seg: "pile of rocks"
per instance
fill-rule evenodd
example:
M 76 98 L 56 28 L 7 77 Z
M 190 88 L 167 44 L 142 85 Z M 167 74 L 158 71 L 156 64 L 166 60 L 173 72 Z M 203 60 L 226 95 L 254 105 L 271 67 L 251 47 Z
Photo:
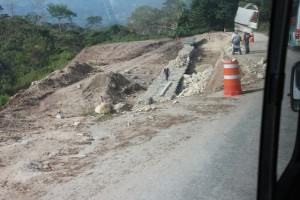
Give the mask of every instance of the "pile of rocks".
M 256 83 L 260 81 L 265 78 L 266 66 L 267 66 L 266 62 L 267 62 L 265 58 L 263 56 L 260 61 L 257 63 L 252 63 L 251 59 L 250 61 L 241 65 L 240 64 L 241 76 L 241 81 L 242 85 L 246 87 L 254 83 Z
M 170 69 L 170 76 L 168 81 L 161 77 L 157 77 L 148 88 L 146 92 L 138 99 L 136 104 L 134 105 L 133 110 L 143 110 L 144 107 L 149 105 L 155 102 L 160 102 L 169 101 L 173 99 L 176 93 L 179 89 L 177 88 L 181 87 L 181 80 L 182 78 L 188 70 L 190 66 L 191 59 L 190 58 L 192 54 L 196 44 L 200 44 L 204 39 L 206 35 L 200 35 L 194 38 L 191 43 L 185 42 L 182 48 L 179 52 L 175 60 L 171 60 L 166 67 Z
M 191 96 L 195 94 L 203 93 L 205 90 L 208 82 L 211 76 L 212 71 L 213 67 L 212 65 L 207 65 L 206 69 L 201 72 L 190 74 L 192 75 L 185 74 L 183 77 L 182 91 L 181 92 L 178 96 L 179 97 Z

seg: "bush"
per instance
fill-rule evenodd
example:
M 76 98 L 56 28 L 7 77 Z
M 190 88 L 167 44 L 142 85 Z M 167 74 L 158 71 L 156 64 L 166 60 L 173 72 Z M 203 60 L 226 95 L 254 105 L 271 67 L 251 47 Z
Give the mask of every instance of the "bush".
M 6 94 L 2 94 L 1 96 L 0 94 L 0 107 L 4 106 L 10 99 L 10 96 Z
M 50 61 L 48 65 L 49 66 L 45 66 L 46 72 L 49 73 L 50 73 L 55 70 L 63 68 L 70 60 L 74 58 L 74 56 L 76 55 L 69 51 L 62 51 L 61 53 L 49 56 L 49 59 Z

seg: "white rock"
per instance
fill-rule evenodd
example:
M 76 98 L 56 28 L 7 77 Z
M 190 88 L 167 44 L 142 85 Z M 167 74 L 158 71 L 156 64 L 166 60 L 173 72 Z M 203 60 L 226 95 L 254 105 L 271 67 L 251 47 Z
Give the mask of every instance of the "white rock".
M 102 103 L 95 108 L 95 112 L 99 114 L 107 114 L 111 112 L 111 107 L 112 107 L 110 103 L 106 103 L 104 102 Z
M 118 113 L 122 112 L 128 109 L 128 107 L 126 103 L 122 102 L 121 103 L 115 104 L 113 107 L 114 110 Z
M 76 121 L 78 122 L 74 122 L 73 125 L 76 127 L 82 122 Z
M 261 59 L 257 64 L 260 65 L 264 65 L 262 64 L 266 63 L 266 60 L 263 56 Z
M 55 115 L 55 118 L 60 119 L 64 118 L 64 114 L 60 111 Z
M 257 78 L 262 79 L 264 79 L 265 78 L 263 74 L 264 73 L 258 73 L 257 76 Z

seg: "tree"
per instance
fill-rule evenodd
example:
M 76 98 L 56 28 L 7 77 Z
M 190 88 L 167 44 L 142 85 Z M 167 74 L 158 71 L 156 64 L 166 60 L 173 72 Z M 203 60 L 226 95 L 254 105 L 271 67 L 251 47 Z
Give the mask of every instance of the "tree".
M 0 5 L 0 15 L 1 15 L 3 10 L 5 9 Z
M 128 26 L 130 30 L 131 31 L 143 34 L 154 34 L 158 33 L 154 30 L 156 30 L 158 26 L 161 26 L 158 21 L 159 21 L 161 14 L 160 10 L 153 8 L 149 6 L 143 6 L 136 8 L 136 9 L 129 18 L 128 21 Z
M 163 5 L 161 12 L 163 17 L 160 19 L 160 23 L 163 24 L 173 31 L 173 35 L 175 33 L 176 37 L 178 34 L 178 30 L 180 18 L 181 18 L 186 8 L 186 1 L 184 0 L 166 0 L 166 1 Z
M 62 20 L 64 19 L 68 19 L 72 24 L 72 18 L 77 16 L 77 14 L 68 9 L 67 5 L 61 4 L 55 4 L 52 3 L 48 4 L 47 10 L 51 16 L 58 19 L 59 25 L 59 29 L 60 33 L 62 31 L 62 27 L 63 23 Z
M 26 20 L 35 24 L 37 24 L 40 18 L 38 14 L 34 12 L 29 12 L 31 13 L 28 13 L 25 17 Z
M 191 7 L 191 11 L 189 17 L 189 18 L 193 27 L 191 28 L 195 29 L 218 30 L 223 30 L 225 26 L 226 27 L 229 28 L 233 28 L 234 24 L 234 17 L 235 17 L 239 2 L 239 0 L 193 0 Z
M 239 2 L 239 0 L 218 0 L 218 5 L 217 10 L 215 14 L 217 23 L 218 24 L 216 28 L 219 30 L 223 30 L 225 28 L 223 27 L 233 28 L 234 26 L 234 19 L 238 8 Z
M 90 28 L 95 28 L 99 27 L 102 22 L 102 17 L 100 16 L 91 16 L 86 18 L 87 24 L 86 26 Z
M 187 7 L 187 0 L 166 0 L 161 9 L 153 8 L 149 6 L 142 6 L 137 8 L 132 14 L 129 18 L 128 22 L 128 26 L 131 30 L 139 33 L 152 35 L 159 34 L 177 36 L 179 31 L 183 27 L 179 27 L 180 22 L 181 23 L 185 24 L 181 19 L 183 16 L 183 13 L 186 13 Z M 186 18 L 187 15 L 184 16 Z
M 214 16 L 213 18 L 214 9 L 216 5 L 213 3 L 215 2 L 210 2 L 210 0 L 201 0 L 203 1 L 197 0 L 193 0 L 191 7 L 191 10 L 189 16 L 190 21 L 193 29 L 205 29 L 209 27 L 210 27 L 211 20 L 213 20 Z M 210 5 L 213 4 L 214 4 L 214 5 Z
M 17 4 L 16 4 L 15 0 L 6 0 L 6 5 L 11 14 L 11 17 L 13 17 L 15 13 L 15 9 Z
M 31 3 L 34 10 L 34 12 L 33 12 L 37 20 L 36 19 L 36 24 L 41 24 L 42 19 L 44 18 L 46 14 L 44 10 L 45 6 L 45 0 L 31 0 Z

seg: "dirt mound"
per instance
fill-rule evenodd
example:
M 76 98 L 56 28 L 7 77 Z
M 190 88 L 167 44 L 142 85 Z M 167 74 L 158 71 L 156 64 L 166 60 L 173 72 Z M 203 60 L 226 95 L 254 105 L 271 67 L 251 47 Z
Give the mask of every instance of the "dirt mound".
M 69 115 L 78 115 L 84 113 L 93 112 L 96 106 L 103 102 L 108 102 L 112 104 L 116 104 L 120 102 L 125 102 L 128 104 L 132 104 L 130 97 L 141 90 L 145 90 L 145 88 L 136 83 L 132 83 L 122 75 L 118 73 L 98 73 L 87 79 L 85 79 L 77 83 L 61 89 L 55 92 L 50 96 L 41 101 L 39 107 L 38 111 L 40 112 L 51 111 L 52 113 L 60 111 Z
M 59 70 L 55 71 L 40 81 L 32 82 L 31 86 L 26 90 L 22 90 L 15 94 L 9 102 L 8 104 L 4 106 L 4 110 L 6 108 L 15 109 L 19 109 L 23 108 L 27 106 L 33 106 L 38 104 L 40 100 L 51 94 L 57 90 L 61 88 L 75 83 L 87 77 L 95 69 L 89 65 L 85 63 L 80 63 L 76 62 L 72 65 L 70 65 L 63 70 Z
M 128 61 L 141 56 L 147 53 L 158 49 L 170 41 L 170 39 L 166 39 L 162 40 L 155 40 L 141 41 L 127 42 L 110 44 L 102 45 L 98 45 L 86 48 L 81 51 L 71 62 L 71 64 L 77 61 L 85 62 L 91 65 L 100 66 L 106 65 Z

